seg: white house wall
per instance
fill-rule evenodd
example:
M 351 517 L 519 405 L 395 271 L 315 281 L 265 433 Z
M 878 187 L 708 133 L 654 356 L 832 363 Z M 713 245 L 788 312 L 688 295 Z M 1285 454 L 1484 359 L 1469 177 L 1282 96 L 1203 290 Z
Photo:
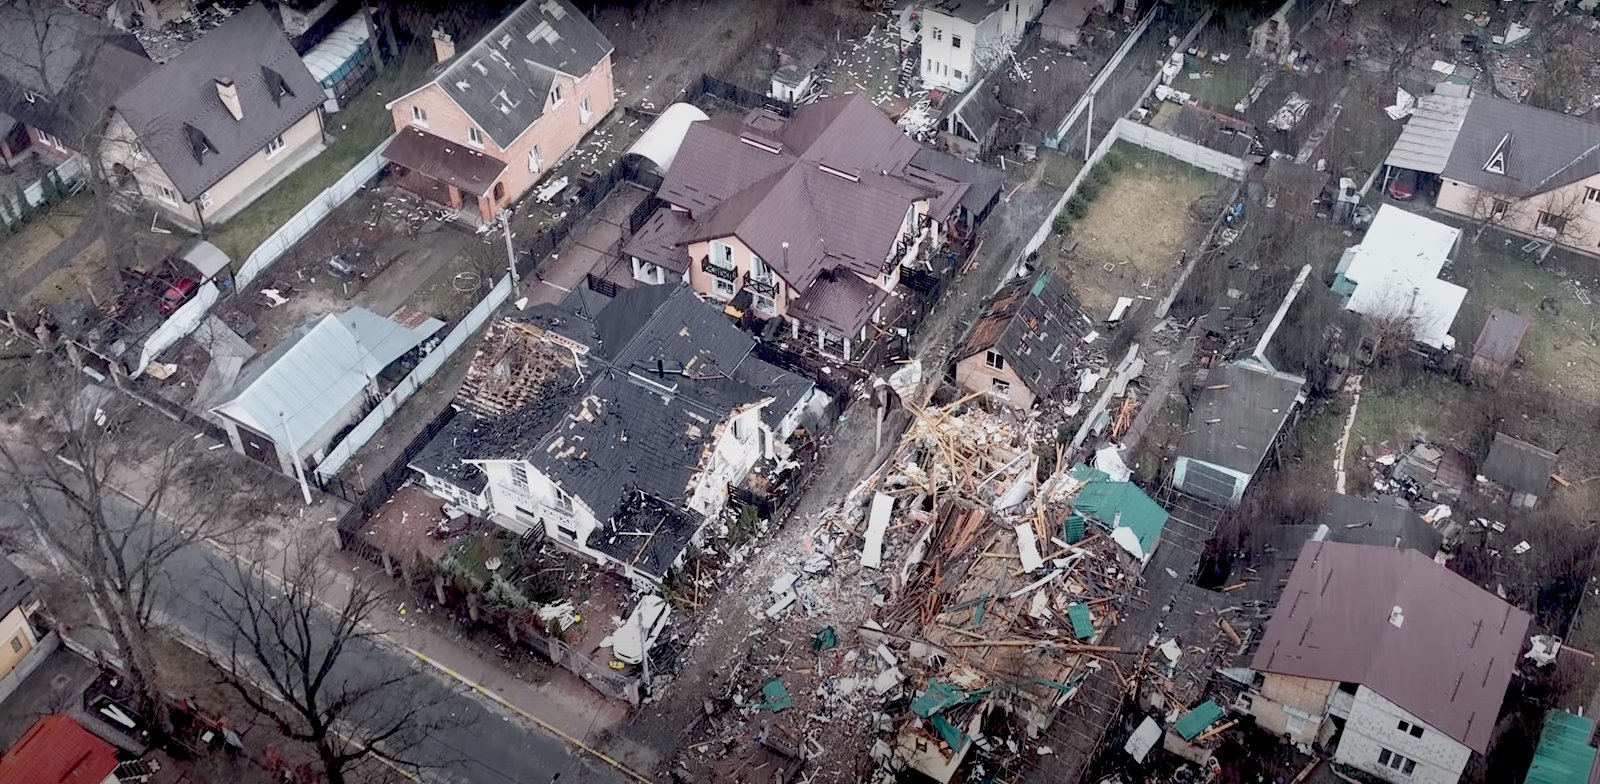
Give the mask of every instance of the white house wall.
M 472 493 L 446 479 L 419 470 L 422 486 L 437 497 L 476 515 L 485 515 L 489 510 L 487 487 L 484 493 Z
M 756 406 L 740 413 L 717 427 L 717 437 L 703 471 L 698 477 L 688 503 L 689 510 L 709 519 L 719 515 L 726 505 L 729 487 L 742 482 L 754 466 L 763 456 L 758 431 L 764 428 L 761 423 L 762 406 Z
M 583 552 L 589 552 L 585 545 L 589 536 L 599 525 L 594 514 L 579 498 L 572 497 L 570 516 L 558 508 L 560 496 L 556 484 L 534 467 L 524 461 L 487 461 L 481 464 L 488 477 L 488 491 L 496 523 L 520 535 L 540 530 L 553 541 Z M 513 483 L 512 472 L 516 466 L 522 466 L 527 471 L 528 489 L 525 493 Z M 567 521 L 566 526 L 576 532 L 570 536 L 555 523 L 558 518 Z M 544 525 L 541 520 L 551 523 Z
M 1397 784 L 1453 784 L 1459 781 L 1471 753 L 1469 748 L 1423 722 L 1367 687 L 1363 686 L 1358 689 L 1335 754 L 1335 760 Z M 1377 762 L 1384 748 L 1418 762 L 1410 777 Z M 1423 726 L 1423 737 L 1417 738 L 1397 729 L 1400 721 Z M 1489 715 L 1483 721 L 1494 722 L 1494 717 Z

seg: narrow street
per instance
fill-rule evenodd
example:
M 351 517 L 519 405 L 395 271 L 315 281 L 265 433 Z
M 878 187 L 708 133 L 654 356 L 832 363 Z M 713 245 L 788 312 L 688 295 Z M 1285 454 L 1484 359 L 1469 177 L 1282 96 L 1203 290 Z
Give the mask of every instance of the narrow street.
M 424 770 L 423 781 L 468 784 L 518 784 L 551 782 L 558 773 L 562 782 L 592 782 L 596 784 L 618 784 L 635 780 L 587 755 L 577 753 L 552 734 L 509 715 L 462 686 L 433 672 L 405 650 L 362 643 L 342 654 L 334 677 L 354 685 L 409 669 L 424 669 L 424 675 L 411 681 L 408 699 L 423 706 L 420 720 L 440 728 L 407 744 L 406 756 L 433 767 Z M 195 545 L 171 557 L 163 586 L 169 593 L 159 608 L 173 632 L 194 646 L 225 652 L 232 639 L 215 617 L 224 585 L 218 576 L 230 574 L 226 557 L 208 545 Z M 15 530 L 28 530 L 20 509 L 8 502 L 0 506 L 0 525 Z M 110 514 L 130 517 L 135 513 L 132 503 L 117 495 L 106 503 Z

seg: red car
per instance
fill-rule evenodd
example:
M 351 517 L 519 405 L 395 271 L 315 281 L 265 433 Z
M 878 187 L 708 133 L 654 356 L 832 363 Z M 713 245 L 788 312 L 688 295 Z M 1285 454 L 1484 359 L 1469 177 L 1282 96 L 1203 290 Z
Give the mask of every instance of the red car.
M 159 310 L 162 315 L 171 315 L 194 295 L 198 287 L 198 282 L 191 278 L 182 278 L 166 289 L 161 298 L 159 306 Z
M 1388 189 L 1388 196 L 1398 201 L 1411 201 L 1417 196 L 1418 181 L 1417 172 L 1410 170 L 1400 170 L 1390 183 Z

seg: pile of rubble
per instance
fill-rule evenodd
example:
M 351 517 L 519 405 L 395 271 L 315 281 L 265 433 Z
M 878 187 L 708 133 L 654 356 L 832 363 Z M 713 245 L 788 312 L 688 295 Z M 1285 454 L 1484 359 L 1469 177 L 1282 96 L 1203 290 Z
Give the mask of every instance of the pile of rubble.
M 910 410 L 914 421 L 886 462 L 823 518 L 748 609 L 765 623 L 754 635 L 743 664 L 706 705 L 705 739 L 681 754 L 675 773 L 687 780 L 721 780 L 767 766 L 784 782 L 804 768 L 806 781 L 891 781 L 909 769 L 948 782 L 964 764 L 972 775 L 1014 778 L 1029 755 L 1052 753 L 1038 738 L 1089 673 L 1119 668 L 1101 639 L 1118 621 L 1122 600 L 1137 591 L 1145 552 L 1118 512 L 1101 515 L 1079 500 L 1085 488 L 1111 479 L 1086 465 L 1046 473 L 1039 465 L 1064 466 L 1034 452 L 1035 434 L 1030 424 L 964 399 L 949 405 Z

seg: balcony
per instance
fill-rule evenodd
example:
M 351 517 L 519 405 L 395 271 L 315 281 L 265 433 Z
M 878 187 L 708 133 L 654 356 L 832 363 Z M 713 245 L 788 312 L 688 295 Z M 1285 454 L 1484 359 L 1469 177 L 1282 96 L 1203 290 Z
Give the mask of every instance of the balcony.
M 749 271 L 743 274 L 743 284 L 745 288 L 749 289 L 753 292 L 776 298 L 778 291 L 777 279 L 770 277 L 764 279 L 753 276 Z
M 709 257 L 703 257 L 700 262 L 702 270 L 714 276 L 730 282 L 737 282 L 739 274 L 736 268 L 720 266 L 711 262 Z

